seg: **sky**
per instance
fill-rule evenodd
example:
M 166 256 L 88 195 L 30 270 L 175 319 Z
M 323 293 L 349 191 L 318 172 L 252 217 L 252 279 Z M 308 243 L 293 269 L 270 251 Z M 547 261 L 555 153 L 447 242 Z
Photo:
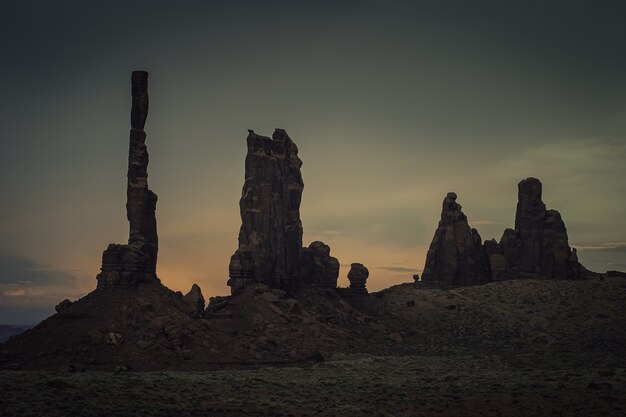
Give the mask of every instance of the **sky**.
M 51 315 L 59 300 L 79 298 L 94 289 L 103 251 L 109 243 L 125 243 L 128 237 L 125 203 L 127 153 L 130 122 L 130 71 L 149 70 L 150 109 L 146 126 L 150 188 L 158 194 L 159 276 L 166 286 L 186 293 L 195 281 L 207 297 L 227 294 L 228 262 L 236 247 L 240 223 L 238 203 L 243 183 L 247 128 L 269 136 L 276 127 L 285 128 L 299 149 L 305 186 L 301 209 L 305 246 L 316 239 L 324 241 L 341 263 L 339 286 L 346 286 L 349 263 L 362 262 L 370 269 L 370 291 L 413 280 L 412 275 L 421 272 L 446 193 L 454 190 L 470 223 L 484 239 L 499 238 L 506 227 L 513 227 L 519 180 L 533 175 L 542 181 L 546 206 L 560 211 L 583 264 L 596 272 L 626 267 L 626 4 L 616 1 L 239 1 L 58 1 L 0 0 L 0 323 L 31 324 Z

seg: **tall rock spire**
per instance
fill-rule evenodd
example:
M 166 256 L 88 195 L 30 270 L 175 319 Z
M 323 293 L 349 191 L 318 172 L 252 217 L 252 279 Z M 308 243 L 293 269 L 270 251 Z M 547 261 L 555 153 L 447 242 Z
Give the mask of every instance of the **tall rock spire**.
M 131 78 L 131 86 L 132 100 L 127 181 L 127 216 L 130 226 L 128 244 L 110 244 L 103 254 L 102 271 L 97 277 L 99 289 L 117 285 L 131 285 L 152 280 L 157 280 L 156 269 L 158 246 L 157 230 L 155 213 L 157 198 L 156 194 L 148 189 L 148 178 L 147 169 L 149 158 L 145 143 L 146 135 L 144 128 L 147 116 L 149 103 L 147 89 L 148 73 L 144 71 L 133 71 Z
M 515 232 L 508 232 L 508 237 L 503 239 L 506 244 L 501 243 L 503 254 L 506 258 L 513 271 L 517 271 L 521 277 L 532 277 L 536 276 L 565 279 L 570 278 L 580 278 L 581 267 L 578 262 L 576 255 L 571 249 L 568 243 L 567 230 L 559 212 L 555 210 L 547 210 L 542 198 L 542 183 L 536 178 L 529 177 L 523 180 L 518 184 L 518 200 L 515 221 Z M 505 246 L 517 248 L 512 251 L 506 251 Z
M 542 183 L 537 179 L 532 177 L 522 180 L 518 185 L 518 200 L 515 221 L 515 228 L 519 233 L 521 243 L 519 263 L 520 271 L 524 273 L 533 274 L 541 274 L 542 243 L 543 239 L 546 215 L 546 207 L 542 200 Z
M 149 161 L 149 157 L 145 143 L 146 135 L 144 128 L 147 117 L 149 102 L 147 89 L 148 73 L 144 71 L 134 71 L 131 78 L 132 90 L 131 127 L 130 133 L 127 184 L 127 217 L 130 224 L 129 245 L 139 249 L 153 260 L 154 266 L 156 268 L 158 245 L 157 229 L 155 215 L 157 195 L 148 188 L 148 177 L 147 168 Z

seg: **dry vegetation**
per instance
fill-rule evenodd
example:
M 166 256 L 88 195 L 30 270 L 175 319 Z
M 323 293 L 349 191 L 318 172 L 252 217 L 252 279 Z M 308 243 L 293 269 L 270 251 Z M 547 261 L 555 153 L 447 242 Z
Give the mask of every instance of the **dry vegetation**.
M 64 416 L 68 415 L 105 416 L 131 415 L 158 416 L 188 415 L 193 416 L 253 416 L 257 415 L 286 416 L 442 416 L 517 416 L 540 415 L 579 416 L 601 415 L 623 416 L 626 411 L 626 370 L 611 364 L 601 367 L 579 364 L 573 367 L 560 365 L 556 360 L 554 366 L 538 368 L 528 356 L 522 355 L 507 357 L 497 355 L 413 356 L 358 356 L 333 358 L 325 362 L 303 367 L 275 367 L 250 370 L 224 370 L 208 372 L 115 373 L 93 372 L 80 373 L 6 372 L 2 374 L 0 405 L 4 416 Z

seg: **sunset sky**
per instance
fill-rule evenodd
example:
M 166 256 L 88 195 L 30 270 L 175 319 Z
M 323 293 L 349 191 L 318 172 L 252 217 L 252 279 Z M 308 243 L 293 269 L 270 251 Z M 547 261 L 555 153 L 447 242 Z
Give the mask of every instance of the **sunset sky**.
M 305 186 L 301 210 L 305 244 L 322 239 L 341 263 L 339 284 L 345 287 L 350 262 L 363 262 L 370 270 L 369 289 L 376 290 L 409 280 L 421 271 L 446 192 L 455 191 L 466 215 L 484 239 L 499 238 L 506 227 L 513 227 L 518 181 L 531 175 L 543 181 L 546 206 L 560 211 L 583 264 L 595 271 L 626 268 L 626 3 L 612 1 L 66 1 L 0 1 L 0 191 L 0 324 L 29 324 L 51 315 L 60 299 L 79 297 L 94 289 L 103 251 L 109 243 L 125 243 L 129 235 L 125 211 L 131 70 L 149 70 L 150 111 L 146 123 L 150 188 L 159 195 L 157 213 L 160 247 L 157 273 L 167 287 L 186 292 L 196 281 L 207 297 L 227 294 L 228 260 L 236 248 L 240 223 L 238 203 L 243 183 L 247 128 L 269 136 L 275 127 L 285 128 L 299 148 Z

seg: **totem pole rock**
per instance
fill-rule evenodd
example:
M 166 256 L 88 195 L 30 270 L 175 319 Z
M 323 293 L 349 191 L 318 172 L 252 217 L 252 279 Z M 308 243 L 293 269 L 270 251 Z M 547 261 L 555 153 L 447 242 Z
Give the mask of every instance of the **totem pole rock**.
M 313 284 L 321 287 L 332 288 L 336 288 L 340 265 L 337 259 L 330 255 L 330 247 L 319 241 L 315 241 L 310 244 L 308 248 L 303 248 L 300 259 L 300 267 L 302 280 L 304 284 Z
M 440 221 L 428 251 L 422 278 L 425 283 L 434 283 L 442 287 L 477 284 L 489 281 L 489 272 L 487 266 L 487 261 L 481 238 L 477 230 L 469 227 L 467 218 L 461 210 L 461 206 L 456 201 L 457 197 L 456 193 L 451 192 L 444 199 Z
M 368 269 L 362 264 L 358 263 L 352 263 L 351 268 L 347 276 L 349 280 L 350 284 L 350 290 L 355 293 L 360 294 L 367 294 L 366 283 L 369 273 Z
M 147 87 L 148 73 L 144 71 L 133 71 L 131 79 L 132 91 L 131 124 L 127 181 L 127 216 L 130 226 L 128 244 L 110 244 L 103 254 L 102 271 L 97 277 L 99 289 L 119 285 L 132 285 L 153 280 L 158 280 L 156 273 L 158 242 L 155 212 L 156 208 L 157 196 L 148 187 L 148 178 L 147 169 L 149 158 L 145 143 L 146 135 L 144 128 L 149 106 Z
M 239 236 L 239 246 L 231 258 L 229 266 L 229 285 L 233 294 L 253 282 L 265 284 L 272 288 L 292 289 L 300 284 L 300 254 L 302 247 L 302 227 L 299 210 L 304 186 L 300 170 L 302 162 L 298 156 L 298 148 L 283 129 L 276 129 L 271 138 L 258 135 L 250 129 L 247 139 L 248 151 L 245 164 L 245 180 L 240 201 L 240 212 L 242 220 Z

